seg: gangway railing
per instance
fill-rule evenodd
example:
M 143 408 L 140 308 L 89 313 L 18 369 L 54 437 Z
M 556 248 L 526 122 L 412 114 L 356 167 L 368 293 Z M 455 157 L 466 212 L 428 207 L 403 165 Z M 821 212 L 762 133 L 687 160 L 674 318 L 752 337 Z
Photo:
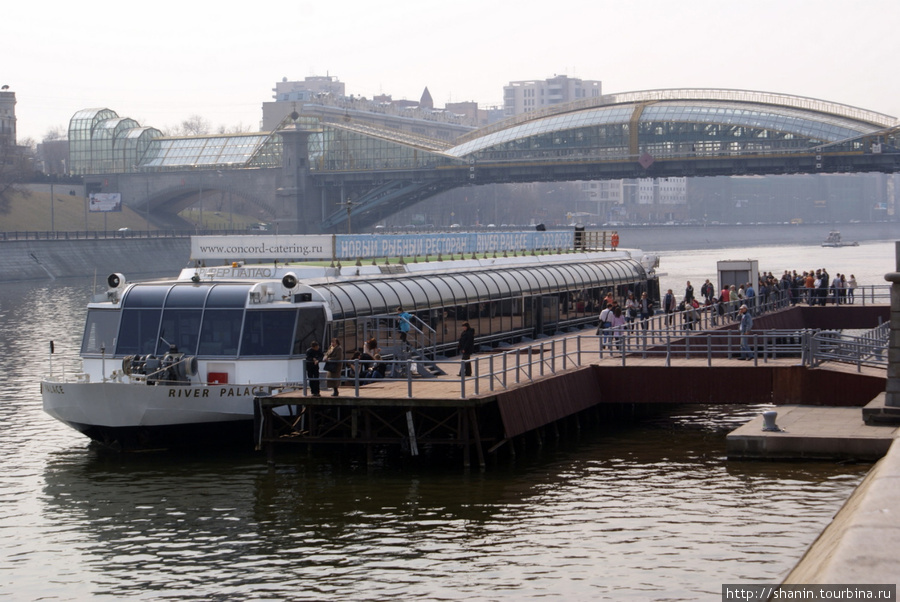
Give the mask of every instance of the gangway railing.
M 863 366 L 878 367 L 887 367 L 887 354 L 890 332 L 890 323 L 886 322 L 857 336 L 830 330 L 815 332 L 811 341 L 810 365 L 817 366 L 829 361 L 851 364 L 857 366 L 857 371 L 861 371 Z
M 374 338 L 378 342 L 384 356 L 390 359 L 400 359 L 404 360 L 408 357 L 417 357 L 421 359 L 434 359 L 437 353 L 438 338 L 435 329 L 416 315 L 410 313 L 408 321 L 409 329 L 405 334 L 401 332 L 400 327 L 402 320 L 398 314 L 383 314 L 360 319 L 364 342 Z

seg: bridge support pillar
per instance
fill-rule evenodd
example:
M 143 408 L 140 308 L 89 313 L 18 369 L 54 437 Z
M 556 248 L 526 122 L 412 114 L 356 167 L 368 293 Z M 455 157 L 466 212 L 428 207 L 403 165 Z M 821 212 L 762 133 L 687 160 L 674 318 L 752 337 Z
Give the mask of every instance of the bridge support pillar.
M 313 133 L 296 122 L 280 130 L 283 143 L 282 184 L 276 191 L 277 198 L 283 207 L 285 217 L 279 220 L 279 231 L 284 233 L 311 234 L 319 233 L 315 225 L 321 222 L 318 199 L 313 197 L 315 190 L 311 182 L 308 149 L 308 138 Z
M 896 271 L 885 275 L 885 279 L 892 283 L 891 292 L 891 306 L 888 373 L 885 401 L 885 413 L 896 414 L 900 419 L 900 240 L 895 245 L 895 259 Z

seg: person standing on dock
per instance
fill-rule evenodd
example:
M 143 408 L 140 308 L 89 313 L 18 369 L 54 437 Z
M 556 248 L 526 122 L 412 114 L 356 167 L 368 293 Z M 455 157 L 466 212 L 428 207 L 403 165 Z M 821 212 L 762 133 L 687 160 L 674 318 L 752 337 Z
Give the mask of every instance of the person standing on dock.
M 741 360 L 748 360 L 752 359 L 752 354 L 749 342 L 750 338 L 750 331 L 753 325 L 753 320 L 751 314 L 748 310 L 747 305 L 742 305 L 739 310 L 740 322 L 739 327 L 741 351 Z
M 754 313 L 756 309 L 756 293 L 753 287 L 752 282 L 746 284 L 744 291 L 745 304 L 741 307 L 748 306 L 750 314 Z
M 458 342 L 458 353 L 462 354 L 463 365 L 460 371 L 460 376 L 472 376 L 472 371 L 471 363 L 469 360 L 475 349 L 475 335 L 474 331 L 470 326 L 468 322 L 462 324 L 463 331 Z
M 341 381 L 341 374 L 343 362 L 343 351 L 339 339 L 333 339 L 329 348 L 324 355 L 325 363 L 325 369 L 327 373 L 327 386 L 333 390 L 332 396 L 339 396 L 339 388 Z
M 690 281 L 687 281 L 686 284 L 685 292 L 683 300 L 686 306 L 692 302 L 694 298 L 694 290 L 692 285 Z
M 323 359 L 324 355 L 317 341 L 313 341 L 305 353 L 305 365 L 307 378 L 312 396 L 320 396 L 320 379 L 319 362 Z
M 701 294 L 704 298 L 706 305 L 710 305 L 712 301 L 715 294 L 715 287 L 708 278 L 701 287 Z
M 397 326 L 400 333 L 400 339 L 402 343 L 406 343 L 409 330 L 410 330 L 410 321 L 411 315 L 407 312 L 406 312 L 402 306 L 397 308 L 398 320 Z
M 653 302 L 650 300 L 646 291 L 641 294 L 639 305 L 640 318 L 642 323 L 642 329 L 647 330 L 649 326 L 649 320 L 653 314 Z
M 672 326 L 674 319 L 674 313 L 677 306 L 675 297 L 673 293 L 672 289 L 668 289 L 663 301 L 663 308 L 666 318 L 666 326 Z

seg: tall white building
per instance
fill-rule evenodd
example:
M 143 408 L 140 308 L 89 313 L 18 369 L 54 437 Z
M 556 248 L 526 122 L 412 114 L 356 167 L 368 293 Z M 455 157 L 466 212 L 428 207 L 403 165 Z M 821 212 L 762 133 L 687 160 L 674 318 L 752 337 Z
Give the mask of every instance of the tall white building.
M 575 79 L 564 75 L 559 75 L 545 80 L 511 81 L 504 89 L 504 116 L 509 117 L 544 108 L 553 105 L 565 103 L 583 98 L 601 96 L 601 81 Z

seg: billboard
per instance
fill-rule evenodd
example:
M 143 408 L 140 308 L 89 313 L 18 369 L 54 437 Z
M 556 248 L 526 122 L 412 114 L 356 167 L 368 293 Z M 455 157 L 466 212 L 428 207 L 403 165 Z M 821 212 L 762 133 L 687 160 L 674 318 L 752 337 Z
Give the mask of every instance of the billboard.
M 89 212 L 121 212 L 121 193 L 91 193 L 89 196 Z
M 497 252 L 522 252 L 530 250 L 573 249 L 574 232 L 570 231 L 532 231 L 534 232 L 448 233 L 382 235 L 365 234 L 355 235 L 266 235 L 194 236 L 191 240 L 191 258 L 197 260 L 203 259 L 254 260 L 274 259 L 281 260 L 351 260 L 366 258 Z

